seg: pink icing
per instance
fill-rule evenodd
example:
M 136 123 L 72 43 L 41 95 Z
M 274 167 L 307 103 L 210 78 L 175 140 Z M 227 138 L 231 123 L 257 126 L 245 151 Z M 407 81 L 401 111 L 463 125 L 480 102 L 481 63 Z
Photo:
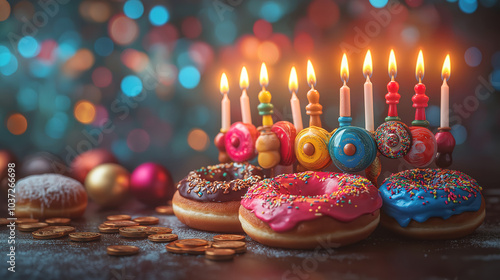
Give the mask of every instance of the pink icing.
M 248 161 L 255 157 L 255 143 L 258 136 L 258 132 L 256 128 L 251 124 L 247 124 L 240 122 L 235 122 L 230 128 L 226 134 L 225 139 L 225 148 L 227 153 L 232 160 L 236 162 L 243 162 Z
M 306 172 L 280 175 L 274 178 L 264 180 L 250 188 L 241 203 L 246 209 L 250 210 L 261 220 L 265 222 L 276 232 L 282 232 L 291 230 L 300 222 L 315 219 L 324 215 L 343 222 L 349 222 L 365 214 L 371 214 L 382 207 L 382 200 L 377 188 L 368 180 L 362 176 L 349 174 L 325 172 L 315 172 L 310 171 Z

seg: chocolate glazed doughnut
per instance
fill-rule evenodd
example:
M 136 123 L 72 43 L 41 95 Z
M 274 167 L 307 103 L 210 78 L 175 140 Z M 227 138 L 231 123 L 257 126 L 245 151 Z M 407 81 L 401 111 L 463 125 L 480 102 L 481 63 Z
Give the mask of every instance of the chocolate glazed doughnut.
M 183 179 L 179 183 L 172 202 L 174 213 L 181 222 L 192 228 L 206 231 L 221 232 L 243 232 L 238 216 L 238 214 L 241 198 L 246 192 L 248 187 L 258 183 L 263 177 L 262 169 L 247 163 L 225 163 L 212 166 L 205 167 L 191 172 Z

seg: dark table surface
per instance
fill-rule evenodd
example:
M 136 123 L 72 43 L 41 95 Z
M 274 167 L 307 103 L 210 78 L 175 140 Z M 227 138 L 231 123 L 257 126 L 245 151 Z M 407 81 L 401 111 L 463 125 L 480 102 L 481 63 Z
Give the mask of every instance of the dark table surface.
M 325 250 L 286 250 L 271 248 L 258 244 L 247 237 L 248 253 L 236 256 L 231 262 L 215 262 L 207 260 L 202 256 L 180 255 L 168 253 L 165 248 L 165 243 L 154 243 L 144 239 L 125 239 L 116 234 L 103 234 L 100 241 L 85 243 L 71 242 L 67 237 L 53 240 L 34 240 L 30 233 L 16 231 L 16 273 L 7 272 L 7 258 L 8 249 L 7 238 L 9 231 L 5 228 L 0 231 L 0 279 L 115 279 L 119 280 L 148 279 L 304 279 L 312 280 L 317 279 L 500 279 L 500 189 L 484 190 L 487 207 L 485 223 L 472 235 L 458 240 L 438 241 L 420 241 L 401 238 L 379 227 L 369 238 L 357 244 L 342 248 Z M 210 239 L 217 233 L 209 233 L 190 229 L 179 222 L 175 216 L 160 215 L 133 202 L 116 211 L 102 210 L 91 203 L 83 218 L 73 221 L 72 225 L 79 231 L 98 231 L 97 226 L 104 221 L 107 215 L 116 214 L 128 214 L 134 217 L 152 215 L 160 217 L 160 225 L 171 227 L 180 238 L 199 238 Z M 114 257 L 106 254 L 106 246 L 119 244 L 137 245 L 141 249 L 138 255 L 123 257 Z

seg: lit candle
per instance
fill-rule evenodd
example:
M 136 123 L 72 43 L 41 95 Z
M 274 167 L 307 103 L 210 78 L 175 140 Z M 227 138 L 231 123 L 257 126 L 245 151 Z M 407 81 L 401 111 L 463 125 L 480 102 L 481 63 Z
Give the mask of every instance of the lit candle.
M 425 90 L 426 90 L 425 86 L 422 82 L 424 75 L 424 63 L 422 51 L 420 49 L 417 61 L 415 73 L 418 84 L 414 86 L 415 94 L 412 98 L 413 103 L 413 107 L 416 108 L 415 116 L 415 120 L 411 124 L 415 126 L 420 126 L 427 127 L 430 123 L 426 120 L 425 109 L 428 105 L 429 97 L 425 94 Z
M 307 79 L 308 83 L 311 88 L 308 92 L 307 97 L 309 103 L 306 107 L 306 114 L 310 116 L 309 124 L 310 128 L 312 126 L 320 127 L 322 126 L 320 116 L 322 113 L 322 106 L 319 102 L 320 93 L 313 87 L 316 85 L 316 78 L 314 69 L 310 60 L 308 60 L 307 65 Z
M 223 98 L 221 102 L 221 123 L 222 121 L 221 127 L 221 131 L 226 133 L 229 129 L 231 124 L 230 113 L 230 101 L 227 95 L 227 94 L 229 90 L 227 77 L 225 73 L 223 73 L 221 77 L 220 87 L 220 91 L 223 96 Z
M 343 80 L 343 85 L 340 89 L 340 108 L 339 113 L 340 117 L 350 117 L 351 115 L 350 100 L 350 89 L 346 84 L 349 78 L 349 73 L 347 59 L 345 52 L 342 59 L 340 74 L 342 82 Z
M 262 88 L 258 96 L 260 103 L 258 106 L 259 114 L 262 115 L 262 124 L 264 127 L 273 125 L 272 115 L 274 111 L 273 103 L 272 105 L 271 100 L 272 97 L 269 91 L 266 90 L 266 86 L 267 86 L 269 82 L 267 69 L 265 63 L 262 63 L 261 68 L 260 75 L 260 79 L 259 81 Z
M 449 54 L 448 54 L 445 59 L 442 69 L 442 72 L 441 77 L 442 75 L 443 83 L 441 89 L 441 111 L 440 126 L 444 128 L 449 127 L 449 87 L 447 83 L 448 79 L 450 78 L 451 72 L 450 58 Z
M 385 96 L 386 104 L 389 104 L 388 115 L 385 119 L 385 121 L 399 121 L 401 120 L 398 115 L 397 109 L 397 105 L 400 99 L 400 95 L 398 92 L 399 88 L 399 84 L 395 80 L 397 73 L 397 67 L 395 55 L 393 50 L 391 48 L 388 66 L 388 71 L 391 81 L 387 84 L 387 88 L 388 92 Z
M 289 80 L 288 87 L 292 95 L 290 101 L 293 119 L 293 122 L 297 132 L 300 132 L 303 128 L 302 118 L 301 115 L 300 102 L 296 95 L 296 93 L 298 89 L 298 80 L 296 71 L 295 67 L 292 67 L 290 74 Z
M 375 131 L 374 124 L 373 101 L 373 87 L 370 78 L 372 74 L 372 59 L 370 50 L 368 50 L 365 57 L 363 68 L 363 73 L 366 79 L 364 86 L 364 93 L 365 115 L 365 127 L 367 131 Z
M 245 123 L 250 124 L 252 123 L 250 107 L 249 98 L 247 94 L 247 90 L 249 85 L 248 73 L 245 67 L 243 67 L 241 71 L 240 78 L 240 88 L 242 89 L 242 93 L 240 98 L 240 102 L 242 118 L 242 122 Z

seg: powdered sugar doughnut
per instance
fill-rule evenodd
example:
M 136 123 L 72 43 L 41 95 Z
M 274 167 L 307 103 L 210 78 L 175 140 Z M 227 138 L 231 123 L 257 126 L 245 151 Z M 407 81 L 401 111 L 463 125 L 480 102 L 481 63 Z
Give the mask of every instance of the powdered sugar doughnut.
M 37 175 L 29 176 L 19 181 L 16 185 L 17 196 L 16 209 L 16 217 L 46 218 L 53 217 L 61 217 L 76 218 L 82 216 L 87 206 L 87 194 L 81 183 L 71 178 L 57 174 L 46 174 L 42 175 Z

